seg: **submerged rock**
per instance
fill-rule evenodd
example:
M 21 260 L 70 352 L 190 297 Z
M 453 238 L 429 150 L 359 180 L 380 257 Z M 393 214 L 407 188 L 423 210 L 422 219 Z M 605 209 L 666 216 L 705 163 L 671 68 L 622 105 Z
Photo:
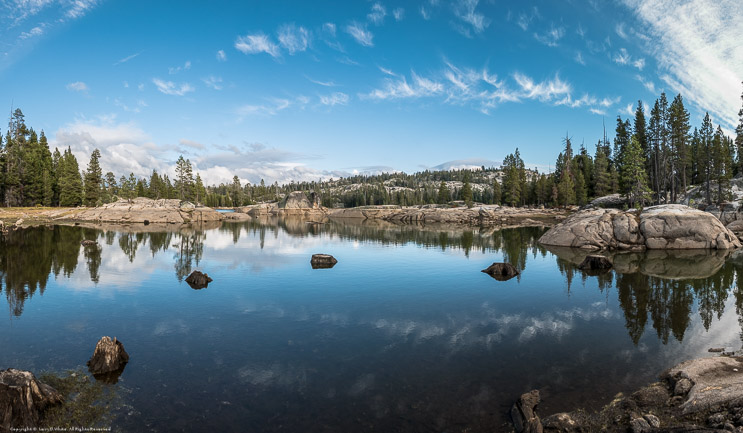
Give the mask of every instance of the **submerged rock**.
M 5 431 L 27 428 L 34 429 L 39 427 L 39 421 L 44 410 L 63 401 L 62 395 L 50 386 L 38 381 L 31 372 L 10 368 L 0 372 L 0 430 Z
M 577 212 L 545 233 L 538 241 L 544 245 L 562 246 L 594 250 L 610 249 L 629 250 L 658 249 L 726 249 L 739 248 L 741 243 L 733 232 L 728 229 L 712 214 L 681 205 L 662 205 L 646 208 L 638 215 L 636 210 L 624 211 L 613 209 L 594 209 Z
M 487 268 L 480 272 L 486 273 L 492 277 L 499 281 L 505 281 L 510 279 L 520 274 L 520 272 L 517 268 L 512 265 L 508 263 L 493 263 Z
M 105 336 L 100 339 L 95 348 L 93 356 L 87 363 L 89 371 L 93 374 L 96 379 L 109 383 L 115 383 L 129 360 L 129 355 L 125 350 L 123 344 L 114 337 L 113 341 L 109 336 Z
M 331 268 L 337 264 L 337 260 L 332 255 L 326 254 L 313 254 L 311 260 L 311 265 L 313 269 L 324 269 Z
M 598 255 L 588 255 L 579 266 L 580 269 L 590 271 L 601 271 L 611 269 L 613 265 L 611 261 L 606 257 Z
M 209 283 L 214 280 L 208 276 L 208 274 L 198 271 L 194 271 L 186 278 L 186 282 L 194 289 L 199 289 L 206 288 Z

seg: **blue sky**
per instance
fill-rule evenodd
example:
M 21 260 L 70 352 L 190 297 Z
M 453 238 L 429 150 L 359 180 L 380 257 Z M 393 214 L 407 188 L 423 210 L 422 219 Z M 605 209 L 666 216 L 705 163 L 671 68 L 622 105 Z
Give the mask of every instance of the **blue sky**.
M 249 182 L 324 179 L 352 174 L 399 170 L 407 172 L 465 164 L 494 165 L 518 147 L 528 166 L 546 170 L 553 164 L 566 133 L 592 153 L 605 125 L 612 136 L 617 116 L 628 117 L 638 99 L 650 106 L 663 90 L 671 97 L 681 91 L 697 126 L 707 109 L 715 122 L 731 132 L 737 124 L 743 76 L 743 9 L 738 0 L 513 1 L 441 0 L 395 1 L 327 1 L 159 2 L 132 0 L 0 0 L 0 107 L 21 107 L 30 126 L 45 131 L 53 146 L 71 146 L 84 168 L 94 147 L 101 149 L 103 168 L 121 174 L 172 173 L 175 160 L 183 153 L 209 183 L 228 182 L 234 174 Z

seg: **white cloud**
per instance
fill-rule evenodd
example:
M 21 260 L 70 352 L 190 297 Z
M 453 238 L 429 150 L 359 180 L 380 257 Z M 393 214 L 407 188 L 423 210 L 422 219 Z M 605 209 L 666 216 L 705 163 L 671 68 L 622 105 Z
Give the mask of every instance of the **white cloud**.
M 349 97 L 347 94 L 340 92 L 334 92 L 333 94 L 320 96 L 320 102 L 324 105 L 332 106 L 337 105 L 345 105 L 349 102 Z
M 217 77 L 212 75 L 208 77 L 201 80 L 207 85 L 207 86 L 215 90 L 220 90 L 223 88 L 222 83 L 223 81 L 221 77 Z
M 19 37 L 19 39 L 23 40 L 38 36 L 41 36 L 44 32 L 44 30 L 42 26 L 37 26 L 26 32 L 22 32 Z
M 625 48 L 620 48 L 619 52 L 615 53 L 612 60 L 616 63 L 622 65 L 627 65 L 631 60 L 631 56 L 630 56 Z
M 71 83 L 70 83 L 66 85 L 67 90 L 81 92 L 87 93 L 89 89 L 87 85 L 83 82 L 79 81 Z
M 97 5 L 98 0 L 75 0 L 70 3 L 70 7 L 65 14 L 67 18 L 75 19 L 83 16 L 91 9 Z
M 190 84 L 186 83 L 182 83 L 179 85 L 171 81 L 164 81 L 157 78 L 153 78 L 152 81 L 160 92 L 169 95 L 179 96 L 183 96 L 187 93 L 192 92 L 195 90 Z
M 377 25 L 382 25 L 385 17 L 386 17 L 387 13 L 386 9 L 381 3 L 377 2 L 372 5 L 371 12 L 367 15 L 367 19 L 371 22 Z
M 550 29 L 542 33 L 534 33 L 534 36 L 537 41 L 551 47 L 556 47 L 564 35 L 566 30 L 562 26 L 558 27 L 551 25 Z
M 190 70 L 191 66 L 191 62 L 190 61 L 186 61 L 183 66 L 171 67 L 169 69 L 169 74 L 172 75 L 176 74 L 182 71 L 183 70 Z
M 460 19 L 471 26 L 475 33 L 481 33 L 490 25 L 490 20 L 481 13 L 475 11 L 480 0 L 458 0 L 454 5 L 454 14 Z M 469 36 L 467 28 L 463 33 L 467 36 Z
M 743 68 L 743 51 L 740 44 L 743 39 L 743 11 L 738 0 L 692 0 L 681 3 L 671 0 L 625 0 L 625 4 L 635 13 L 644 24 L 651 41 L 644 46 L 656 59 L 660 70 L 667 72 L 660 77 L 676 92 L 682 92 L 684 97 L 712 115 L 726 126 L 732 127 L 738 123 L 737 112 L 740 107 L 740 85 Z
M 268 104 L 249 104 L 243 105 L 237 108 L 236 113 L 240 118 L 256 115 L 267 116 L 273 116 L 293 105 L 291 100 L 283 98 L 273 98 L 268 101 Z M 303 99 L 296 101 L 300 104 L 306 104 L 306 100 Z
M 280 45 L 284 48 L 292 55 L 298 52 L 306 51 L 310 44 L 311 36 L 308 30 L 303 27 L 298 27 L 293 24 L 283 24 L 278 31 L 278 37 Z
M 628 36 L 625 30 L 625 25 L 624 23 L 620 23 L 615 26 L 615 31 L 620 38 L 627 40 Z
M 364 46 L 371 47 L 373 46 L 373 34 L 365 28 L 367 27 L 356 22 L 352 22 L 352 23 L 346 26 L 346 32 L 350 35 L 360 44 Z
M 245 54 L 251 54 L 266 53 L 275 58 L 280 56 L 279 47 L 269 39 L 269 37 L 262 33 L 257 33 L 255 34 L 242 36 L 238 36 L 235 42 L 234 47 Z
M 400 21 L 404 18 L 405 11 L 403 8 L 399 7 L 397 8 L 395 8 L 392 12 L 394 19 L 399 22 Z
M 632 104 L 630 103 L 624 108 L 623 112 L 629 116 L 634 116 L 635 112 Z
M 642 83 L 645 88 L 652 93 L 656 93 L 656 88 L 654 82 L 638 74 L 635 77 L 638 81 Z
M 531 78 L 518 72 L 514 74 L 514 79 L 520 87 L 525 98 L 532 99 L 537 99 L 541 101 L 551 101 L 557 98 L 562 98 L 569 97 L 573 89 L 570 84 L 560 79 L 557 75 L 552 79 L 546 80 L 538 83 L 534 82 Z
M 216 54 L 217 61 L 224 62 L 227 60 L 227 56 L 224 50 L 218 50 Z
M 412 98 L 416 98 L 432 96 L 443 92 L 443 86 L 441 83 L 418 76 L 414 71 L 411 74 L 412 84 L 407 81 L 406 76 L 396 80 L 390 79 L 386 79 L 384 87 L 380 89 L 375 89 L 368 94 L 358 96 L 366 99 L 385 100 L 389 99 Z
M 328 22 L 329 23 L 324 23 L 322 28 L 324 33 L 325 33 L 330 36 L 335 37 L 337 32 L 336 24 L 332 23 Z
M 141 52 L 137 53 L 136 53 L 123 58 L 117 61 L 113 64 L 115 66 L 120 64 L 125 63 L 135 58 L 141 54 Z
M 320 85 L 324 87 L 334 87 L 338 85 L 335 82 L 331 81 L 323 81 L 315 80 L 307 76 L 305 76 L 309 81 L 315 84 Z
M 584 65 L 586 64 L 582 54 L 580 50 L 576 52 L 575 61 L 578 63 L 582 65 Z
M 520 13 L 516 22 L 519 27 L 524 31 L 527 31 L 532 21 L 536 18 L 540 17 L 538 8 L 535 5 L 528 13 L 524 12 Z
M 633 64 L 634 67 L 641 71 L 644 69 L 645 65 L 645 60 L 646 59 L 642 58 L 634 61 Z
M 430 20 L 430 13 L 426 7 L 425 6 L 421 6 L 420 11 L 420 13 L 423 19 L 426 20 Z

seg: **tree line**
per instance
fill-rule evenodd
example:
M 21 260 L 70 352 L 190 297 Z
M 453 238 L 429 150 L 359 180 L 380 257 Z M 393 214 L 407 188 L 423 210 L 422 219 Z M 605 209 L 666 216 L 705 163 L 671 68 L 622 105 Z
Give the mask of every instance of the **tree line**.
M 148 197 L 186 200 L 214 207 L 231 207 L 278 200 L 290 191 L 316 191 L 322 198 L 322 204 L 328 207 L 350 207 L 368 205 L 401 205 L 444 204 L 459 200 L 470 205 L 475 202 L 486 204 L 564 206 L 585 204 L 593 198 L 618 193 L 624 196 L 630 206 L 675 202 L 694 185 L 702 185 L 706 203 L 721 203 L 731 198 L 730 179 L 743 171 L 743 107 L 738 114 L 740 121 L 733 138 L 727 136 L 707 112 L 699 126 L 692 129 L 683 98 L 679 93 L 670 103 L 663 92 L 654 103 L 647 120 L 642 101 L 638 101 L 633 119 L 617 116 L 613 143 L 603 134 L 591 155 L 582 143 L 576 151 L 569 135 L 564 136 L 553 173 L 540 173 L 535 169 L 527 169 L 518 149 L 506 156 L 501 167 L 482 167 L 478 170 L 427 170 L 413 174 L 387 173 L 369 176 L 359 175 L 324 181 L 266 185 L 263 179 L 257 184 L 243 183 L 234 175 L 232 183 L 206 186 L 188 158 L 178 157 L 174 179 L 154 169 L 149 177 L 137 177 L 132 173 L 118 177 L 112 172 L 102 173 L 99 149 L 94 150 L 84 171 L 70 149 L 51 151 L 43 130 L 39 134 L 26 125 L 24 115 L 19 108 L 12 112 L 4 139 L 0 136 L 0 202 L 5 206 L 95 206 L 121 198 Z

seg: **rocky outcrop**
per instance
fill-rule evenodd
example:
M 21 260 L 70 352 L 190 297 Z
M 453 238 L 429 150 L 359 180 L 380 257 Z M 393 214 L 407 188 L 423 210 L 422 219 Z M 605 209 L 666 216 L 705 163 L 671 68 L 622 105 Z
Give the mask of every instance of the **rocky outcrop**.
M 513 208 L 504 206 L 492 205 L 484 205 L 472 208 L 462 207 L 453 208 L 439 205 L 407 206 L 368 206 L 344 209 L 333 209 L 329 211 L 329 218 L 380 219 L 398 224 L 453 224 L 475 226 L 549 226 L 564 218 L 565 210 L 553 209 Z
M 612 208 L 621 209 L 628 205 L 626 197 L 620 194 L 612 194 L 596 198 L 586 205 L 584 208 Z
M 637 210 L 623 211 L 612 209 L 596 209 L 579 211 L 552 228 L 541 237 L 539 242 L 544 245 L 563 246 L 593 250 L 612 249 L 634 250 L 653 249 L 725 249 L 738 248 L 742 245 L 735 235 L 711 214 L 681 205 L 662 205 L 646 208 L 638 215 Z
M 313 254 L 311 258 L 311 265 L 313 269 L 326 269 L 331 268 L 336 265 L 338 261 L 332 255 L 326 254 Z
M 542 418 L 541 423 L 544 432 L 633 432 L 637 433 L 664 432 L 704 432 L 743 431 L 743 357 L 718 357 L 697 359 L 684 362 L 662 373 L 659 382 L 648 385 L 628 395 L 619 394 L 600 411 L 591 414 L 582 410 L 556 414 Z M 536 390 L 521 396 L 512 410 L 516 431 L 524 427 L 526 419 L 540 420 L 533 408 L 521 417 L 513 415 L 517 407 L 540 402 L 533 397 Z
M 320 197 L 314 192 L 309 192 L 309 198 L 303 191 L 295 191 L 286 195 L 278 204 L 278 209 L 321 209 Z
M 481 272 L 486 273 L 495 279 L 499 281 L 505 281 L 510 279 L 520 274 L 520 271 L 516 267 L 509 263 L 493 263 L 487 268 L 482 270 Z
M 10 368 L 0 372 L 0 431 L 10 431 L 14 429 L 38 429 L 41 417 L 44 411 L 51 406 L 61 403 L 63 399 L 62 395 L 50 386 L 38 381 L 31 372 Z
M 262 203 L 255 205 L 241 207 L 234 210 L 238 213 L 246 213 L 252 217 L 271 216 L 286 216 L 306 218 L 312 220 L 324 219 L 328 213 L 328 209 L 321 205 L 319 196 L 312 192 L 307 195 L 301 191 L 295 191 L 290 193 L 279 202 L 267 203 Z M 239 217 L 234 218 L 239 220 Z
M 100 339 L 95 348 L 94 353 L 91 358 L 87 363 L 89 371 L 93 374 L 96 379 L 109 383 L 115 383 L 129 360 L 129 355 L 125 350 L 123 344 L 114 337 L 113 341 L 109 336 L 105 336 Z
M 120 199 L 119 201 L 93 208 L 89 208 L 70 216 L 62 216 L 61 219 L 79 222 L 104 222 L 122 224 L 143 224 L 146 222 L 156 224 L 182 224 L 218 221 L 222 219 L 221 213 L 207 207 L 196 207 L 191 203 L 173 199 L 166 199 L 154 200 L 140 197 L 130 200 Z
M 511 412 L 511 416 L 516 433 L 543 433 L 543 428 L 542 424 L 536 413 L 536 407 L 540 401 L 540 395 L 538 390 L 533 390 L 522 395 L 512 407 Z
M 193 271 L 185 280 L 188 285 L 192 288 L 197 290 L 202 289 L 208 287 L 208 284 L 214 280 L 206 274 L 199 271 Z

